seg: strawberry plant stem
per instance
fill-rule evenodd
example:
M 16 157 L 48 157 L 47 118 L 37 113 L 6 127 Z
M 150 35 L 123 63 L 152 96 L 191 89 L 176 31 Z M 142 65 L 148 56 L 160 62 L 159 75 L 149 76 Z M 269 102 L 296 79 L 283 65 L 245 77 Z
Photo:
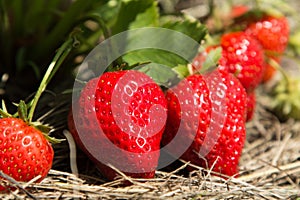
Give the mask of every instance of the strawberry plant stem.
M 71 50 L 72 48 L 73 41 L 73 37 L 69 37 L 67 41 L 65 41 L 61 47 L 58 50 L 55 56 L 49 66 L 43 78 L 31 104 L 28 117 L 28 121 L 29 123 L 32 122 L 33 115 L 39 99 L 42 93 L 45 91 L 46 87 L 54 75 L 65 59 Z
M 290 79 L 288 75 L 276 61 L 272 59 L 269 59 L 268 61 L 270 65 L 280 72 L 282 76 L 284 81 L 285 81 L 286 87 L 289 91 L 290 89 L 292 84 L 291 83 Z

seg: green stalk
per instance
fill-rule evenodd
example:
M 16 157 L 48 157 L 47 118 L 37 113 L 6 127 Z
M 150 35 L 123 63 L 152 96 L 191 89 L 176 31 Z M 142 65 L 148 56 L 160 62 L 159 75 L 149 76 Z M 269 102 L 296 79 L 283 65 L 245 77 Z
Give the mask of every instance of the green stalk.
M 110 36 L 109 30 L 101 16 L 97 13 L 93 13 L 91 14 L 90 14 L 84 17 L 81 21 L 93 20 L 94 21 L 97 23 L 98 23 L 99 27 L 102 29 L 103 33 L 105 39 L 109 38 Z
M 71 50 L 72 48 L 73 41 L 73 37 L 69 37 L 67 41 L 65 41 L 61 47 L 58 50 L 55 56 L 49 66 L 43 78 L 31 104 L 28 117 L 28 122 L 31 123 L 33 118 L 34 112 L 40 97 L 45 90 L 48 84 L 65 59 Z
M 290 89 L 291 82 L 289 76 L 287 74 L 282 68 L 274 59 L 270 58 L 269 57 L 268 62 L 269 64 L 281 73 L 284 81 L 285 81 L 286 87 L 289 91 Z

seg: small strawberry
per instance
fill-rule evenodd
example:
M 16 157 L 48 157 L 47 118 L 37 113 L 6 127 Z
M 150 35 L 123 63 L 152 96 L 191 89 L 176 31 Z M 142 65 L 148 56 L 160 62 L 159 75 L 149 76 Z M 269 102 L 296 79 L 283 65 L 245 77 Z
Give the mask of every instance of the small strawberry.
M 280 58 L 287 46 L 289 38 L 289 24 L 287 19 L 285 16 L 277 17 L 265 14 L 262 18 L 254 22 L 250 22 L 245 30 L 245 33 L 254 37 L 260 42 L 265 52 L 266 56 L 276 60 L 276 61 L 280 62 Z M 266 71 L 264 76 L 263 81 L 266 82 L 271 79 L 274 74 L 275 70 L 270 64 L 266 64 Z
M 45 178 L 52 166 L 54 154 L 53 148 L 49 142 L 59 142 L 61 141 L 50 137 L 48 134 L 52 128 L 39 122 L 34 122 L 33 120 L 35 109 L 42 94 L 45 90 L 48 84 L 67 56 L 73 47 L 74 40 L 70 36 L 62 45 L 58 50 L 47 70 L 32 100 L 27 104 L 21 100 L 18 106 L 18 110 L 14 115 L 8 114 L 4 101 L 2 103 L 2 109 L 0 109 L 0 170 L 7 176 L 3 176 L 4 180 L 8 175 L 16 181 L 27 182 L 38 176 L 37 183 Z M 0 191 L 9 191 L 10 188 L 15 189 L 8 185 L 4 185 L 1 181 Z
M 252 120 L 255 110 L 256 104 L 256 96 L 255 91 L 251 91 L 253 92 L 247 93 L 247 107 L 246 105 L 247 110 L 247 114 L 246 121 L 248 122 Z
M 52 162 L 54 154 L 51 144 L 47 140 L 42 132 L 31 126 L 26 123 L 21 119 L 9 117 L 0 119 L 0 170 L 4 173 L 15 179 L 17 181 L 27 182 L 31 180 L 37 176 L 41 176 L 37 181 L 40 181 L 45 178 L 52 166 Z M 6 187 L 0 186 L 0 190 L 5 190 Z
M 226 68 L 229 72 L 235 74 L 247 91 L 252 91 L 258 86 L 261 81 L 264 71 L 264 58 L 263 51 L 259 42 L 250 36 L 246 35 L 244 32 L 233 32 L 225 34 L 221 36 L 222 57 L 223 61 L 220 64 Z
M 95 163 L 106 178 L 112 180 L 118 174 L 107 165 L 109 163 L 118 169 L 133 177 L 146 178 L 153 178 L 158 163 L 160 143 L 166 120 L 166 101 L 163 93 L 160 87 L 148 76 L 142 72 L 130 70 L 124 70 L 125 71 L 106 72 L 98 78 L 94 78 L 88 82 L 81 92 L 78 102 L 74 102 L 72 110 L 73 115 L 70 114 L 68 123 L 70 131 L 79 145 Z
M 185 134 L 180 142 L 193 138 L 192 143 L 181 157 L 183 159 L 205 168 L 213 168 L 213 170 L 230 176 L 238 173 L 238 163 L 244 143 L 245 137 L 246 92 L 240 82 L 231 74 L 225 71 L 218 69 L 209 74 L 203 76 L 199 74 L 191 75 L 181 82 L 174 88 L 168 90 L 166 96 L 168 103 L 168 115 L 166 128 L 163 137 L 162 144 L 166 145 L 176 136 L 179 130 Z M 190 86 L 188 88 L 184 82 L 188 82 Z M 192 96 L 192 100 L 188 99 Z

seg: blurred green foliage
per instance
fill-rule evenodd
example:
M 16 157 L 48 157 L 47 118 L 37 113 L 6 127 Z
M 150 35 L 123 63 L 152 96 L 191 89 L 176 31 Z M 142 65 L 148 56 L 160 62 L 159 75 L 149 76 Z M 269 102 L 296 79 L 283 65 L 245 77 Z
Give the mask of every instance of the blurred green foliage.
M 0 99 L 5 99 L 11 102 L 16 102 L 27 97 L 36 90 L 43 75 L 60 45 L 73 33 L 78 41 L 78 45 L 72 51 L 56 74 L 50 88 L 54 90 L 62 91 L 71 87 L 74 81 L 73 70 L 81 63 L 84 58 L 98 43 L 115 34 L 131 29 L 143 27 L 162 27 L 176 30 L 185 34 L 200 42 L 204 37 L 206 33 L 205 27 L 197 20 L 193 20 L 181 13 L 174 13 L 170 14 L 163 13 L 158 1 L 154 0 L 54 0 L 0 0 L 0 79 L 3 74 L 10 76 L 5 85 L 0 83 L 0 89 L 4 89 L 5 93 L 0 93 Z M 157 51 L 148 51 L 144 54 L 143 52 L 137 52 L 139 56 L 143 58 L 142 62 L 151 62 L 152 57 L 156 59 L 155 62 L 164 60 L 157 58 Z M 137 61 L 133 58 L 137 55 L 135 53 L 122 57 L 117 63 L 131 61 L 130 65 L 137 65 Z M 169 63 L 164 63 L 171 67 L 176 64 L 171 59 Z

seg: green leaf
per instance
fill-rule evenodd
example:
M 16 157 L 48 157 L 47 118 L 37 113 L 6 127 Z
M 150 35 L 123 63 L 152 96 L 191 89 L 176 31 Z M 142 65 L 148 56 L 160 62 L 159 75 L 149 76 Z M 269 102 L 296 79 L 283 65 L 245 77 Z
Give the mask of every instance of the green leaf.
M 157 23 L 158 17 L 157 2 L 153 0 L 122 0 L 118 15 L 115 23 L 112 28 L 112 34 L 115 34 L 128 30 L 131 25 L 131 28 L 150 26 L 149 25 L 153 26 Z
M 170 29 L 181 32 L 199 42 L 201 42 L 204 38 L 207 33 L 207 31 L 206 26 L 200 23 L 200 22 L 193 18 L 185 16 L 178 18 L 179 17 L 169 16 L 165 16 L 167 17 L 163 17 L 160 19 L 161 27 Z
M 186 64 L 187 62 L 185 59 L 173 53 L 158 49 L 140 49 L 142 50 L 132 51 L 124 55 L 122 58 L 124 62 L 128 63 L 129 66 L 135 65 L 137 63 L 144 63 L 149 62 L 161 64 L 166 66 L 173 67 L 179 64 Z
M 143 72 L 149 76 L 159 85 L 168 88 L 176 84 L 180 81 L 180 79 L 178 75 L 175 71 L 168 67 L 154 63 L 150 63 L 150 64 L 143 65 L 135 68 L 135 70 L 137 70 Z
M 139 28 L 151 26 L 155 27 L 159 25 L 159 16 L 158 7 L 155 5 L 157 4 L 156 2 L 152 4 L 152 6 L 147 9 L 142 13 L 139 13 L 136 17 L 135 21 L 134 21 L 129 25 L 129 29 Z
M 133 43 L 143 42 L 146 44 L 160 43 L 165 45 L 171 51 L 166 51 L 159 49 L 144 49 L 128 53 L 122 57 L 124 62 L 126 62 L 131 65 L 142 62 L 151 62 L 163 64 L 167 66 L 174 67 L 178 65 L 185 65 L 191 62 L 197 53 L 199 44 L 195 45 L 185 45 L 185 41 L 181 41 L 182 37 L 174 34 L 174 36 L 170 35 L 168 37 L 164 37 L 158 34 L 148 35 L 150 36 L 146 35 L 140 35 L 133 37 L 128 35 L 129 41 L 128 47 Z M 180 18 L 180 21 L 173 21 L 162 24 L 162 27 L 182 33 L 187 37 L 199 42 L 204 38 L 206 34 L 206 30 L 205 26 L 194 20 L 186 18 Z M 178 52 L 171 52 L 175 49 L 178 49 L 178 51 L 183 51 L 188 52 L 188 56 L 182 57 L 178 55 L 177 56 Z
M 221 57 L 222 49 L 223 48 L 219 47 L 215 49 L 212 49 L 208 54 L 203 64 L 201 69 L 200 70 L 201 73 L 207 72 L 209 70 L 214 68 L 214 66 L 217 66 L 218 62 Z
M 177 31 L 171 29 L 161 28 L 154 28 L 150 27 L 148 28 L 136 29 L 126 32 L 126 35 L 122 41 L 117 41 L 114 45 L 124 46 L 124 55 L 122 56 L 123 62 L 126 62 L 130 65 L 135 65 L 136 63 L 147 62 L 157 63 L 165 65 L 170 67 L 174 67 L 180 64 L 184 65 L 190 63 L 197 53 L 200 44 L 195 40 L 187 35 Z

